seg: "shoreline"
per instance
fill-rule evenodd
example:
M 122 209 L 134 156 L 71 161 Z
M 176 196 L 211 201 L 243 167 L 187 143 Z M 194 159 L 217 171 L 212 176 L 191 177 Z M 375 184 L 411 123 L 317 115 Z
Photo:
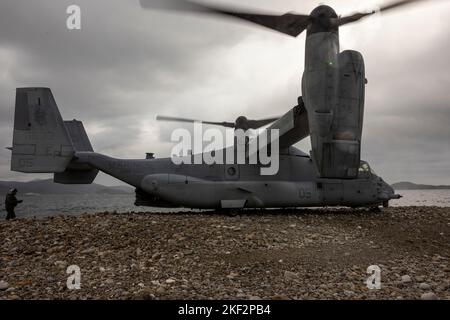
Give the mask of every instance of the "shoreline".
M 64 211 L 44 214 L 42 215 L 23 214 L 19 208 L 16 212 L 16 219 L 13 221 L 34 220 L 51 220 L 55 218 L 78 218 L 86 216 L 131 215 L 141 215 L 148 216 L 153 215 L 191 216 L 205 216 L 230 217 L 228 214 L 216 209 L 200 209 L 178 208 L 152 208 L 160 211 L 130 210 L 105 210 L 78 212 L 70 212 Z M 279 216 L 302 215 L 316 214 L 320 215 L 347 214 L 359 214 L 363 213 L 372 214 L 380 214 L 368 208 L 330 207 L 300 207 L 297 208 L 261 209 L 246 209 L 236 215 L 239 217 L 254 216 L 269 216 L 274 215 Z M 380 207 L 381 213 L 386 210 L 411 210 L 420 209 L 431 210 L 435 209 L 442 210 L 448 210 L 450 213 L 450 205 L 413 205 L 409 206 L 392 206 L 385 208 Z M 5 221 L 6 213 L 4 210 L 0 212 L 0 224 Z
M 258 299 L 414 299 L 429 298 L 450 299 L 450 208 L 436 207 L 393 207 L 378 213 L 362 210 L 335 209 L 291 210 L 267 210 L 263 212 L 251 212 L 234 217 L 208 212 L 166 213 L 103 213 L 18 219 L 17 221 L 0 221 L 0 236 L 3 240 L 0 256 L 0 299 Z M 366 285 L 367 267 L 377 264 L 381 269 L 381 290 L 369 290 Z M 78 265 L 81 273 L 81 290 L 67 289 L 67 266 Z

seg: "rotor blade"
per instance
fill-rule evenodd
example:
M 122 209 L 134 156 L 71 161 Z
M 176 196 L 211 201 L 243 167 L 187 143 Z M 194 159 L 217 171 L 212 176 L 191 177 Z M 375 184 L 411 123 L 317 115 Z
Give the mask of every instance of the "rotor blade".
M 243 12 L 235 9 L 212 7 L 185 0 L 140 0 L 141 6 L 146 9 L 159 9 L 177 11 L 182 11 L 202 13 L 216 14 L 234 17 L 266 27 L 271 29 L 291 36 L 296 37 L 304 31 L 311 22 L 311 19 L 309 15 L 302 15 L 287 13 L 283 15 L 257 14 L 259 13 Z
M 383 6 L 380 8 L 380 12 L 382 12 L 399 7 L 401 6 L 410 4 L 416 2 L 423 1 L 425 0 L 402 0 L 404 1 L 399 1 L 392 3 L 388 5 Z
M 277 117 L 275 118 L 264 119 L 258 120 L 248 120 L 248 125 L 250 129 L 254 129 L 255 130 L 270 124 L 278 120 L 281 117 Z
M 174 11 L 197 12 L 214 12 L 214 10 L 206 6 L 196 3 L 188 1 L 182 0 L 140 0 L 140 4 L 142 8 L 146 9 L 167 10 Z
M 221 126 L 229 128 L 234 128 L 235 124 L 234 123 L 226 122 L 213 122 L 198 120 L 183 118 L 174 117 L 162 116 L 157 116 L 156 120 L 159 121 L 178 122 L 191 123 L 200 122 L 204 124 L 214 125 Z
M 399 1 L 380 7 L 379 10 L 375 10 L 370 12 L 364 13 L 356 13 L 346 17 L 339 18 L 338 21 L 338 26 L 342 26 L 351 23 L 358 21 L 363 18 L 374 14 L 378 12 L 383 12 L 396 8 L 406 5 L 421 1 L 425 1 L 423 0 L 402 0 L 404 1 Z

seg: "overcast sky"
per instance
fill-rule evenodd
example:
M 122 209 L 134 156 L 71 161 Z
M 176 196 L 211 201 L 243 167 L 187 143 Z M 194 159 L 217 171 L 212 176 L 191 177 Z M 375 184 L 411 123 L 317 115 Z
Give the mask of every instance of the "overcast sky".
M 154 121 L 157 114 L 197 118 L 215 121 L 232 121 L 240 115 L 257 118 L 283 114 L 294 106 L 301 92 L 300 81 L 304 66 L 304 34 L 296 39 L 234 20 L 142 10 L 137 0 L 0 0 L 0 180 L 26 180 L 49 176 L 19 174 L 10 171 L 10 152 L 2 148 L 12 144 L 15 87 L 44 86 L 51 88 L 64 119 L 82 119 L 96 151 L 121 158 L 144 158 L 146 152 L 155 152 L 159 158 L 171 155 L 170 133 L 176 126 Z M 381 176 L 391 183 L 404 180 L 434 184 L 450 184 L 450 0 L 436 0 L 398 10 L 341 29 L 341 48 L 359 50 L 365 56 L 368 84 L 366 94 L 365 124 L 363 140 L 363 156 Z M 308 13 L 322 1 L 274 0 L 223 0 L 219 3 L 234 4 L 281 13 L 289 12 Z M 324 2 L 342 14 L 373 7 L 383 1 L 336 0 Z M 80 5 L 82 12 L 82 30 L 69 32 L 66 27 L 66 8 L 72 4 Z M 108 184 L 119 183 L 101 174 L 96 182 Z M 309 152 L 309 141 L 298 144 L 304 151 Z

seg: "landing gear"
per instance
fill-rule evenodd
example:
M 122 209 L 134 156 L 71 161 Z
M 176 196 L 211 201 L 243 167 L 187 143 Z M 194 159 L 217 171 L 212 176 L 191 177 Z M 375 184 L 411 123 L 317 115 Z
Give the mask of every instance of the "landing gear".
M 380 207 L 378 206 L 374 207 L 369 208 L 370 211 L 374 213 L 381 213 L 382 211 Z
M 229 216 L 230 217 L 238 217 L 236 216 L 240 215 L 241 211 L 242 210 L 238 209 L 222 208 L 215 211 L 218 212 L 216 213 L 223 215 Z
M 370 207 L 369 209 L 371 212 L 378 213 L 382 212 L 382 210 L 380 206 L 373 206 L 375 207 Z M 385 208 L 389 208 L 389 201 L 386 201 L 382 203 L 382 207 Z
M 240 214 L 240 210 L 236 209 L 229 209 L 225 211 L 228 216 L 231 217 L 236 217 Z

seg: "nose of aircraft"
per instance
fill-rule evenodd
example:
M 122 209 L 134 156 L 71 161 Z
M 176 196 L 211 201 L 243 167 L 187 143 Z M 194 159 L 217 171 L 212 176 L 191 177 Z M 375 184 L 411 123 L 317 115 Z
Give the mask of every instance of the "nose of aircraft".
M 388 184 L 384 181 L 382 179 L 382 186 L 380 189 L 379 195 L 379 199 L 387 202 L 388 201 L 402 198 L 402 196 L 398 194 L 396 194 L 394 189 Z

